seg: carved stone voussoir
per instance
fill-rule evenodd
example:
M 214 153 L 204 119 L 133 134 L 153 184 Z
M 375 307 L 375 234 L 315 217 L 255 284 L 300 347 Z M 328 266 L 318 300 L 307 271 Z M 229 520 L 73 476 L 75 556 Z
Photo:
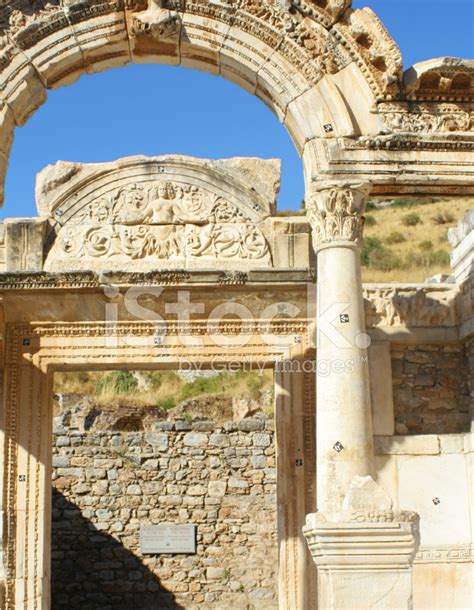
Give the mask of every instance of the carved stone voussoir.
M 180 25 L 180 20 L 179 13 L 166 7 L 166 0 L 149 0 L 147 10 L 138 14 L 133 18 L 131 31 L 132 35 L 150 34 L 153 38 L 160 39 L 167 39 L 172 38 L 178 34 Z
M 315 249 L 331 244 L 336 245 L 341 242 L 352 242 L 359 247 L 362 242 L 364 218 L 363 214 L 365 209 L 366 200 L 371 188 L 369 183 L 348 183 L 333 181 L 326 181 L 313 184 L 310 192 L 308 204 L 308 217 L 312 228 L 313 242 Z

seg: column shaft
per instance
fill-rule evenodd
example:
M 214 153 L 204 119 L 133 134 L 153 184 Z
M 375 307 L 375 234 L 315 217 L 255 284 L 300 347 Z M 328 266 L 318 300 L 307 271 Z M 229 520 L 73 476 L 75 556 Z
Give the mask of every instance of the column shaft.
M 317 357 L 318 367 L 317 392 L 317 454 L 318 458 L 317 495 L 318 510 L 325 512 L 335 512 L 340 510 L 345 495 L 354 476 L 373 475 L 373 463 L 374 457 L 367 350 L 363 347 L 366 339 L 360 264 L 360 253 L 357 246 L 324 247 L 318 254 L 318 321 L 322 321 L 318 333 Z M 332 327 L 327 331 L 328 323 Z

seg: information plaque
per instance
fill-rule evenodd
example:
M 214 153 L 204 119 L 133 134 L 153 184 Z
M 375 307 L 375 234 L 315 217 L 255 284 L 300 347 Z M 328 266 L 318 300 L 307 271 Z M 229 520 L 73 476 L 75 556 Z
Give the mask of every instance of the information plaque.
M 187 524 L 181 525 L 164 525 L 142 525 L 140 529 L 140 543 L 141 553 L 146 554 L 158 554 L 169 553 L 173 554 L 186 553 L 196 553 L 196 526 Z

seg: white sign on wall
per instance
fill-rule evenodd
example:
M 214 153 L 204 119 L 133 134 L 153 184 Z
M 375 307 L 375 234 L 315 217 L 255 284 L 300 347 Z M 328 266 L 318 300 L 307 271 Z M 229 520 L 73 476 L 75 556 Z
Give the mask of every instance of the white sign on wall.
M 142 525 L 140 529 L 140 548 L 142 554 L 158 554 L 169 553 L 173 554 L 186 553 L 196 553 L 196 526 L 191 524 L 171 525 L 164 525 Z

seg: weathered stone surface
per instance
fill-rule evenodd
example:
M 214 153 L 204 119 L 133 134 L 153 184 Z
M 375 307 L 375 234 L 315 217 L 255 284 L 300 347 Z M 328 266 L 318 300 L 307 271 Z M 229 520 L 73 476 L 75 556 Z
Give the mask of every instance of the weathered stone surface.
M 457 433 L 469 430 L 470 420 L 469 407 L 470 401 L 468 379 L 468 361 L 464 345 L 460 342 L 446 345 L 432 344 L 412 346 L 392 345 L 393 394 L 396 434 L 426 434 Z
M 255 603 L 268 610 L 277 609 L 277 579 L 276 507 L 273 474 L 263 471 L 259 483 L 252 483 L 253 461 L 275 462 L 274 433 L 265 434 L 270 441 L 264 457 L 258 453 L 263 450 L 251 441 L 262 434 L 258 431 L 241 433 L 225 432 L 215 424 L 211 434 L 170 430 L 163 432 L 124 432 L 119 434 L 121 441 L 117 446 L 128 449 L 117 460 L 110 442 L 117 432 L 87 432 L 80 436 L 80 443 L 72 447 L 56 436 L 54 446 L 53 538 L 52 544 L 53 604 L 62 607 L 74 596 L 75 603 L 85 604 L 93 598 L 97 607 L 104 608 L 113 603 L 131 608 L 154 607 L 160 603 L 158 593 L 163 585 L 182 607 L 200 605 L 207 596 L 206 608 L 221 610 L 223 602 L 239 609 Z M 141 556 L 139 538 L 140 524 L 193 523 L 197 526 L 198 553 L 194 555 Z M 235 465 L 230 473 L 221 451 L 230 450 L 249 455 L 249 460 Z M 167 446 L 154 442 L 150 444 L 150 435 L 168 438 Z M 84 467 L 75 469 L 63 467 L 66 463 L 79 461 Z M 192 456 L 196 441 L 203 450 L 202 455 Z M 112 484 L 108 490 L 100 486 L 105 475 Z M 130 462 L 128 458 L 132 449 L 137 462 Z M 76 481 L 85 472 L 86 481 Z
M 53 225 L 56 237 L 44 248 L 45 270 L 55 270 L 59 265 L 65 270 L 95 269 L 118 270 L 156 270 L 158 260 L 164 268 L 194 269 L 210 267 L 223 269 L 272 268 L 272 240 L 268 239 L 271 228 L 266 220 L 275 212 L 280 177 L 280 161 L 253 158 L 213 161 L 171 155 L 160 157 L 131 157 L 112 163 L 82 165 L 62 162 L 44 169 L 38 177 L 36 191 L 40 215 Z M 309 242 L 299 261 L 298 266 L 309 266 Z M 9 264 L 12 271 L 19 271 L 17 259 L 12 251 Z M 23 231 L 23 223 L 11 224 L 11 230 Z M 34 270 L 43 269 L 42 255 Z

